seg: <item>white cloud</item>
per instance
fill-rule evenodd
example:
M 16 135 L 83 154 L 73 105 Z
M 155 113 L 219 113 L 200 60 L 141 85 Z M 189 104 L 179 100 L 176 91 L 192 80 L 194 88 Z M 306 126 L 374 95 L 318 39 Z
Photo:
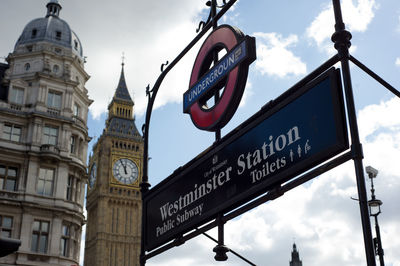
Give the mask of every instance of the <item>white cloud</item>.
M 358 0 L 356 5 L 354 5 L 353 0 L 344 0 L 342 4 L 343 19 L 345 23 L 347 23 L 350 30 L 353 31 L 363 32 L 366 31 L 369 24 L 374 17 L 374 12 L 378 7 L 374 0 Z
M 62 13 L 61 17 L 68 21 L 72 21 L 78 25 L 74 26 L 70 24 L 73 29 L 78 27 L 85 55 L 89 56 L 85 69 L 92 77 L 86 85 L 89 91 L 89 95 L 95 102 L 89 107 L 94 117 L 99 117 L 106 109 L 115 91 L 119 78 L 121 67 L 121 54 L 125 51 L 125 75 L 129 91 L 134 98 L 136 114 L 143 114 L 147 105 L 147 99 L 145 92 L 146 84 L 154 85 L 160 73 L 160 65 L 166 61 L 171 62 L 186 46 L 196 35 L 196 29 L 200 20 L 204 19 L 202 10 L 206 7 L 203 1 L 181 1 L 173 0 L 169 1 L 143 2 L 124 0 L 119 0 L 118 5 L 111 2 L 104 3 L 107 6 L 84 2 L 84 5 L 90 5 L 91 13 L 81 17 L 76 14 L 67 15 Z M 159 107 L 169 102 L 180 102 L 184 91 L 187 90 L 190 74 L 196 52 L 195 46 L 190 53 L 180 61 L 166 77 L 157 96 L 155 108 Z M 104 17 L 110 18 L 111 23 L 104 23 Z M 65 9 L 75 9 L 65 4 Z M 101 29 L 94 31 L 98 25 L 102 25 Z M 166 14 L 175 14 L 169 17 L 165 19 Z M 79 10 L 85 10 L 84 6 Z
M 399 116 L 396 114 L 400 114 L 400 99 L 395 97 L 390 100 L 385 102 L 383 101 L 379 104 L 370 105 L 366 107 L 358 113 L 358 118 L 360 125 L 360 138 L 363 140 L 367 140 L 369 136 L 374 136 L 384 129 L 392 131 L 400 130 Z
M 329 7 L 325 7 L 323 11 L 318 15 L 307 29 L 307 37 L 308 37 L 312 39 L 316 42 L 318 46 L 321 46 L 323 42 L 331 36 L 333 32 L 333 30 L 329 30 L 329 29 L 333 29 L 334 22 L 333 15 L 333 10 L 332 5 L 327 6 Z
M 282 35 L 275 33 L 263 33 L 259 32 L 254 34 L 257 39 L 257 54 L 258 58 L 256 62 L 256 69 L 260 71 L 261 73 L 282 78 L 292 74 L 297 75 L 306 74 L 306 64 L 302 62 L 300 58 L 295 55 L 287 48 L 294 45 L 298 42 L 298 37 L 295 35 L 290 35 L 286 38 L 282 37 Z
M 396 58 L 395 64 L 398 66 L 400 66 L 400 57 Z
M 341 6 L 342 7 L 343 19 L 347 29 L 351 32 L 362 32 L 366 31 L 374 16 L 374 12 L 378 7 L 374 0 L 357 0 L 357 4 L 355 6 L 352 0 L 343 0 Z M 329 5 L 325 6 L 321 12 L 316 17 L 306 31 L 306 36 L 315 42 L 321 49 L 329 54 L 331 50 L 326 47 L 332 47 L 330 39 L 334 31 L 334 24 L 335 26 L 333 7 L 331 3 Z

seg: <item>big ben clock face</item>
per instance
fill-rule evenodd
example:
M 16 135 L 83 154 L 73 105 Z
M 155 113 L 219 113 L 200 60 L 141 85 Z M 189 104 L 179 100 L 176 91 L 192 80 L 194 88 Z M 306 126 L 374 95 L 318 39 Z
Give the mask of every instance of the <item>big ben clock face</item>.
M 93 188 L 94 185 L 96 180 L 97 171 L 97 167 L 96 163 L 93 163 L 92 167 L 91 168 L 89 179 L 89 184 L 90 188 Z
M 113 174 L 116 179 L 121 183 L 127 185 L 132 184 L 137 180 L 138 176 L 138 168 L 136 164 L 131 160 L 126 158 L 121 158 L 114 163 L 113 170 Z

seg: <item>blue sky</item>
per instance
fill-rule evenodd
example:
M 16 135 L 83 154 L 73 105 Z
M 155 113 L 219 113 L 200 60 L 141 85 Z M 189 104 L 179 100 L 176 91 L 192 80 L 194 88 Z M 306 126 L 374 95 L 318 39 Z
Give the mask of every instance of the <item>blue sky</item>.
M 94 102 L 90 108 L 89 121 L 89 134 L 95 139 L 101 135 L 108 106 L 117 85 L 121 69 L 121 54 L 125 53 L 125 76 L 129 90 L 135 101 L 136 125 L 140 129 L 143 123 L 146 104 L 145 86 L 154 84 L 160 72 L 160 65 L 167 60 L 171 62 L 195 35 L 198 23 L 209 15 L 204 0 L 133 1 L 121 0 L 100 2 L 92 0 L 82 1 L 60 1 L 63 8 L 60 15 L 80 37 L 87 60 L 85 69 L 92 76 L 85 86 Z M 357 196 L 353 163 L 349 162 L 289 192 L 275 201 L 266 203 L 226 224 L 226 245 L 257 264 L 275 266 L 288 265 L 292 243 L 295 238 L 304 265 L 365 265 L 365 259 L 358 203 L 349 198 Z M 242 103 L 231 121 L 222 131 L 224 135 L 255 113 L 266 103 L 278 96 L 333 55 L 335 51 L 330 38 L 334 30 L 331 1 L 316 0 L 302 1 L 269 1 L 239 0 L 220 22 L 237 26 L 246 34 L 256 37 L 257 59 L 250 67 L 248 80 Z M 361 139 L 364 150 L 364 166 L 371 165 L 380 171 L 375 181 L 377 197 L 383 201 L 382 213 L 379 217 L 386 265 L 400 266 L 400 239 L 396 236 L 400 235 L 400 214 L 398 204 L 400 196 L 400 100 L 356 67 L 351 65 L 353 85 Z M 182 113 L 182 95 L 188 88 L 190 73 L 201 41 L 168 75 L 160 89 L 150 127 L 149 175 L 151 185 L 156 184 L 212 144 L 214 137 L 212 133 L 200 131 L 193 125 L 188 115 Z M 400 58 L 400 3 L 396 0 L 342 0 L 344 23 L 353 36 L 350 53 L 399 90 Z M 32 19 L 45 15 L 46 0 L 2 0 L 0 12 L 2 41 L 0 45 L 0 57 L 6 56 L 11 51 L 24 26 Z M 149 261 L 148 265 L 245 265 L 230 253 L 228 262 L 220 263 L 214 262 L 212 248 L 216 245 L 202 235 Z M 371 185 L 366 181 L 367 189 Z

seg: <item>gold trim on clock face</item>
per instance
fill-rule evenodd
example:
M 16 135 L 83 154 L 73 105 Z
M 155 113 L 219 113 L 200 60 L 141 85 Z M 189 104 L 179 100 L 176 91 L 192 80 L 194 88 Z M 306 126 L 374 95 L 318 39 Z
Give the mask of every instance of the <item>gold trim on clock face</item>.
M 132 184 L 137 180 L 138 176 L 138 168 L 136 164 L 136 163 L 129 159 L 125 158 L 120 158 L 114 163 L 113 168 L 113 174 L 116 180 L 123 184 L 128 185 Z

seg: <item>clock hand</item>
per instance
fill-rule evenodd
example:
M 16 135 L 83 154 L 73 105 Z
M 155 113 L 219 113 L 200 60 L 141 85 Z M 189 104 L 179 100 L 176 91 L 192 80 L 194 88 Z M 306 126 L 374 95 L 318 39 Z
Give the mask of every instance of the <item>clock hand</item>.
M 122 165 L 124 169 L 125 175 L 127 174 L 126 165 L 127 164 L 124 165 L 122 160 L 120 159 Z

